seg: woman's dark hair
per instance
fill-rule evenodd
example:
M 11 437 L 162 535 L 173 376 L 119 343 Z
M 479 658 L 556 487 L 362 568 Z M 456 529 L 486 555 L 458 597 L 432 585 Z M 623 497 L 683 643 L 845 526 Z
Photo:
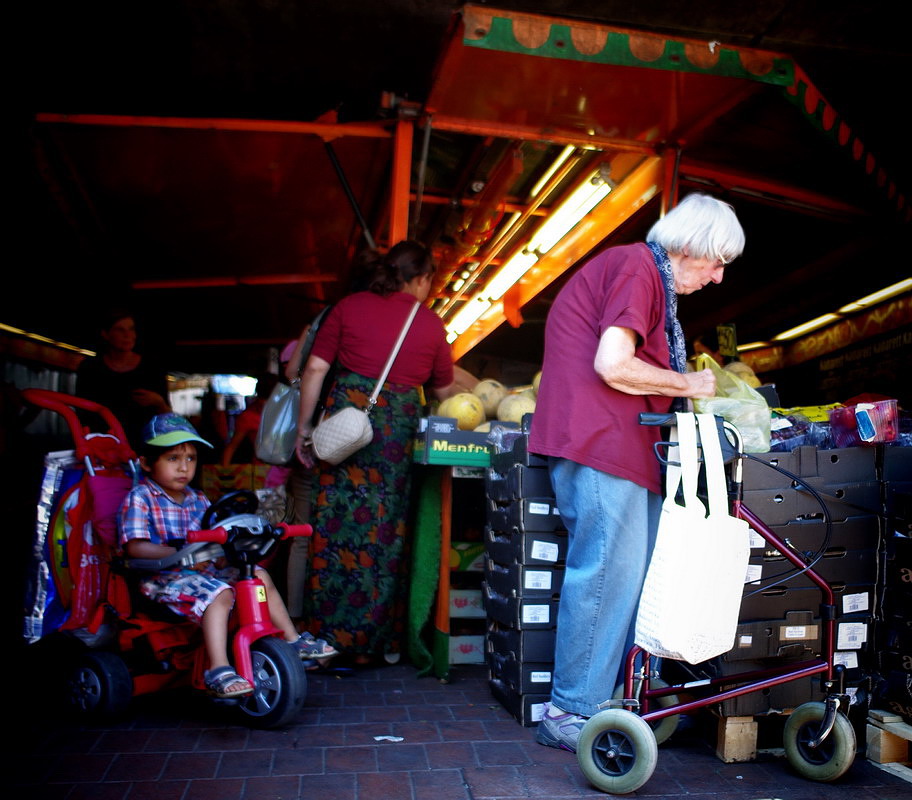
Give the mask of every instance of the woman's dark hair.
M 435 269 L 429 250 L 419 243 L 411 240 L 405 240 L 397 244 L 381 259 L 369 287 L 370 291 L 385 297 L 394 292 L 401 290 L 404 285 L 419 276 L 433 273 Z

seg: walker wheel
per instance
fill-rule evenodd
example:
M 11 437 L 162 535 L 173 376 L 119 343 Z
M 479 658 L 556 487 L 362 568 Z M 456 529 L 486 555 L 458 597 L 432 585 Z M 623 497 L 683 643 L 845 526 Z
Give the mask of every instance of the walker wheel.
M 792 767 L 803 777 L 813 780 L 825 782 L 833 781 L 843 775 L 853 763 L 856 749 L 856 735 L 852 725 L 843 713 L 837 712 L 834 726 L 826 739 L 816 749 L 809 744 L 818 736 L 826 709 L 824 702 L 805 703 L 793 711 L 786 722 L 783 735 L 785 754 Z
M 591 717 L 582 728 L 577 745 L 577 757 L 582 772 L 592 785 L 602 791 L 614 794 L 624 794 L 634 791 L 644 785 L 652 775 L 657 763 L 657 743 L 651 728 L 644 720 L 632 712 L 621 709 L 607 709 Z
M 648 723 L 653 731 L 657 744 L 660 745 L 664 742 L 675 732 L 681 719 L 681 714 L 676 714 Z M 667 695 L 653 699 L 651 703 L 659 709 L 663 709 L 678 704 L 679 700 L 677 695 Z M 668 684 L 664 680 L 657 678 L 650 678 L 650 688 L 667 688 Z M 613 696 L 614 700 L 624 699 L 624 687 L 622 683 L 616 689 Z M 639 697 L 641 681 L 635 680 L 635 695 Z

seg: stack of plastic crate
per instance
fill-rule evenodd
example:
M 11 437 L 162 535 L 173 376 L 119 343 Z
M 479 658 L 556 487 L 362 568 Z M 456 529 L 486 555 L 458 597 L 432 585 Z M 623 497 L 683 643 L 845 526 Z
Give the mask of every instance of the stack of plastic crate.
M 486 475 L 487 522 L 485 532 L 484 604 L 488 620 L 486 647 L 492 693 L 524 725 L 533 725 L 541 718 L 543 704 L 550 698 L 558 604 L 566 554 L 567 536 L 556 507 L 545 460 L 528 452 L 528 433 L 522 433 L 500 452 L 491 453 L 491 466 Z

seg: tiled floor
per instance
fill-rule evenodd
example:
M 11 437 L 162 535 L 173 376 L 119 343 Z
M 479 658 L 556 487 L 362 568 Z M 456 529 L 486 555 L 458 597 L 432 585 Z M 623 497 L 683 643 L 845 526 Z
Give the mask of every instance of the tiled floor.
M 14 771 L 14 797 L 35 800 L 51 798 L 107 800 L 383 800 L 512 800 L 520 798 L 557 799 L 606 796 L 588 786 L 572 754 L 535 744 L 532 729 L 522 727 L 490 696 L 485 668 L 478 666 L 453 667 L 452 681 L 444 685 L 433 678 L 418 678 L 412 666 L 398 665 L 341 674 L 311 674 L 307 706 L 293 725 L 283 730 L 259 731 L 236 725 L 227 710 L 182 691 L 137 699 L 123 720 L 91 724 L 36 707 L 6 724 L 7 751 Z M 635 796 L 760 800 L 906 800 L 912 797 L 912 784 L 871 764 L 860 754 L 850 771 L 835 784 L 814 784 L 795 776 L 781 755 L 765 753 L 752 763 L 724 764 L 716 757 L 697 719 L 660 748 L 656 772 Z

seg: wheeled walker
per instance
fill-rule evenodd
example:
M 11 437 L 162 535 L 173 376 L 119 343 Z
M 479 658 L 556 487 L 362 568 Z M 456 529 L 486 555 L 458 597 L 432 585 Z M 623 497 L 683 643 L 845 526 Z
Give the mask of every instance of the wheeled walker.
M 820 589 L 821 654 L 806 660 L 733 674 L 669 685 L 653 676 L 650 654 L 636 645 L 626 654 L 623 686 L 618 688 L 614 698 L 600 705 L 605 709 L 590 718 L 580 732 L 576 753 L 582 772 L 595 788 L 614 794 L 626 794 L 643 786 L 651 778 L 657 763 L 658 745 L 674 732 L 679 716 L 743 695 L 811 676 L 819 676 L 826 694 L 825 701 L 802 704 L 790 714 L 784 727 L 784 751 L 789 762 L 800 775 L 816 781 L 833 781 L 845 773 L 853 763 L 856 750 L 855 730 L 843 711 L 850 701 L 845 691 L 843 666 L 833 664 L 836 608 L 833 590 L 803 557 L 778 536 L 742 502 L 742 465 L 744 456 L 741 437 L 736 427 L 717 418 L 720 438 L 726 456 L 731 460 L 732 515 L 748 522 L 750 527 Z M 674 426 L 676 419 L 674 414 L 642 414 L 640 424 Z M 684 693 L 695 699 L 679 702 L 678 695 Z
M 258 500 L 254 492 L 235 492 L 222 497 L 207 509 L 199 531 L 189 531 L 186 545 L 168 558 L 157 560 L 124 559 L 117 545 L 115 516 L 135 477 L 137 464 L 120 425 L 107 408 L 74 396 L 30 388 L 22 393 L 28 402 L 60 414 L 66 421 L 76 447 L 68 461 L 72 475 L 56 475 L 44 491 L 54 490 L 59 497 L 39 517 L 35 547 L 46 577 L 33 617 L 26 620 L 26 635 L 35 645 L 53 642 L 64 655 L 65 702 L 81 713 L 116 714 L 125 710 L 133 697 L 183 685 L 205 691 L 206 652 L 200 627 L 142 596 L 135 587 L 139 575 L 180 565 L 190 566 L 219 554 L 240 571 L 229 628 L 234 669 L 254 687 L 253 694 L 216 701 L 235 706 L 242 720 L 253 727 L 275 727 L 289 723 L 303 707 L 307 690 L 306 670 L 297 653 L 270 621 L 265 586 L 255 574 L 256 565 L 272 553 L 283 539 L 312 534 L 311 525 L 273 524 L 256 514 Z M 107 426 L 105 433 L 89 433 L 77 412 L 102 418 Z

